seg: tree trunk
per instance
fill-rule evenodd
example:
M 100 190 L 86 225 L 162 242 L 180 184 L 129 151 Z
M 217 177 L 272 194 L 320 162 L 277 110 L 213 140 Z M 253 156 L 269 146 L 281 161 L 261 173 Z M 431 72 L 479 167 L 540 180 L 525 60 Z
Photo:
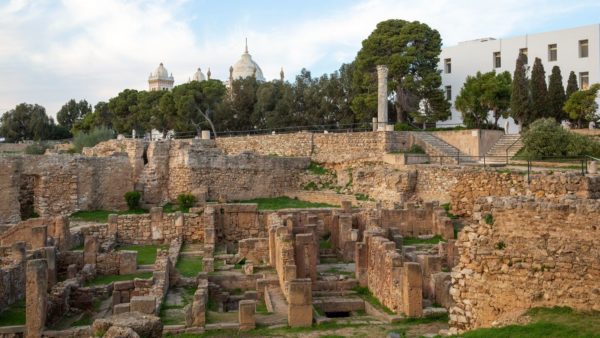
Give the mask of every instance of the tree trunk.
M 397 115 L 397 121 L 401 123 L 406 123 L 408 119 L 407 118 L 407 113 L 408 101 L 408 97 L 400 85 L 398 85 L 396 91 L 396 101 L 395 103 Z

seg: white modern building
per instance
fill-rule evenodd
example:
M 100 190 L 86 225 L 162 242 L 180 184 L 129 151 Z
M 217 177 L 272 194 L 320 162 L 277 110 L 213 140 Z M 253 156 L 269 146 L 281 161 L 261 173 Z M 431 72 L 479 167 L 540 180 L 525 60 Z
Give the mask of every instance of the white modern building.
M 475 75 L 478 71 L 487 72 L 494 70 L 498 73 L 508 71 L 513 75 L 517 58 L 520 53 L 526 54 L 528 61 L 528 66 L 531 67 L 536 57 L 541 59 L 547 76 L 550 76 L 552 67 L 556 65 L 560 67 L 565 89 L 567 84 L 569 73 L 574 70 L 578 80 L 579 87 L 585 89 L 591 84 L 600 82 L 600 24 L 594 24 L 570 29 L 513 37 L 504 39 L 484 38 L 462 42 L 455 46 L 443 48 L 440 57 L 439 68 L 442 72 L 442 87 L 446 93 L 446 97 L 452 104 L 452 117 L 446 121 L 439 122 L 438 126 L 462 124 L 461 113 L 454 108 L 454 100 L 459 93 L 467 77 Z M 518 128 L 509 117 L 510 125 L 509 129 L 512 134 L 518 132 Z M 504 121 L 500 120 L 500 126 L 504 125 Z

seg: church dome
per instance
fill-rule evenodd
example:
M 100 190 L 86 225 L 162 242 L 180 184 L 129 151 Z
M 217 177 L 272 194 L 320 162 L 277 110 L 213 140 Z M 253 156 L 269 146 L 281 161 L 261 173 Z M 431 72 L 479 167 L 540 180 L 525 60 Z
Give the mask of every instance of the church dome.
M 205 81 L 206 79 L 203 73 L 202 73 L 200 68 L 198 68 L 196 72 L 194 74 L 192 78 L 192 81 L 199 81 L 197 82 Z
M 255 76 L 258 81 L 265 81 L 262 71 L 259 65 L 254 61 L 253 61 L 251 56 L 248 52 L 248 48 L 246 43 L 245 52 L 241 56 L 241 57 L 233 66 L 231 72 L 231 76 L 233 80 Z
M 163 65 L 161 62 L 154 72 L 151 73 L 149 79 L 152 80 L 173 80 L 173 76 L 169 76 L 169 74 L 167 70 Z

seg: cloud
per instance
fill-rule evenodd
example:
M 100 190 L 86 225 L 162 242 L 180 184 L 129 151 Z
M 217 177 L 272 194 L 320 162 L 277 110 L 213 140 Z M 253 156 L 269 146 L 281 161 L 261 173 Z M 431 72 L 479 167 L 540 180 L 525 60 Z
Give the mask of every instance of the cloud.
M 197 12 L 191 11 L 192 2 L 163 0 L 133 1 L 110 0 L 96 1 L 64 0 L 59 2 L 50 0 L 12 0 L 0 8 L 0 74 L 7 85 L 0 86 L 0 113 L 21 102 L 38 103 L 47 107 L 49 114 L 54 115 L 61 105 L 71 98 L 84 98 L 93 103 L 110 98 L 125 88 L 147 89 L 147 75 L 162 61 L 178 83 L 184 83 L 199 66 L 205 72 L 210 67 L 214 78 L 226 79 L 230 65 L 236 62 L 243 50 L 243 39 L 248 36 L 251 53 L 268 79 L 277 77 L 282 66 L 289 80 L 304 66 L 317 75 L 337 69 L 342 63 L 352 61 L 364 40 L 380 21 L 391 18 L 422 21 L 439 30 L 447 46 L 461 41 L 486 36 L 502 37 L 521 32 L 533 31 L 557 18 L 600 5 L 589 0 L 567 5 L 564 1 L 510 0 L 493 2 L 464 0 L 415 1 L 401 0 L 365 0 L 311 17 L 299 17 L 271 24 L 267 19 L 244 16 L 239 18 L 223 17 L 223 27 L 208 27 L 212 33 L 207 35 L 197 23 L 207 13 L 202 4 Z

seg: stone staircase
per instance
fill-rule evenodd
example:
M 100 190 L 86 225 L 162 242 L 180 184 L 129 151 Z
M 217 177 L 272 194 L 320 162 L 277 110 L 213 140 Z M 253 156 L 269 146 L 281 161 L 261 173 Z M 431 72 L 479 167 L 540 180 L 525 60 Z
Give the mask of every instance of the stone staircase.
M 443 163 L 463 164 L 470 163 L 476 163 L 476 159 L 465 153 L 441 139 L 428 132 L 411 132 L 412 135 L 417 144 L 418 144 L 425 148 L 426 153 L 431 157 L 430 162 L 433 163 L 439 163 L 440 159 L 434 156 L 441 156 L 448 157 L 442 159 Z
M 485 160 L 486 164 L 507 164 L 507 153 L 508 155 L 508 161 L 523 147 L 523 143 L 521 141 L 521 136 L 518 134 L 505 134 L 489 149 L 485 156 Z M 479 161 L 483 163 L 483 160 Z

